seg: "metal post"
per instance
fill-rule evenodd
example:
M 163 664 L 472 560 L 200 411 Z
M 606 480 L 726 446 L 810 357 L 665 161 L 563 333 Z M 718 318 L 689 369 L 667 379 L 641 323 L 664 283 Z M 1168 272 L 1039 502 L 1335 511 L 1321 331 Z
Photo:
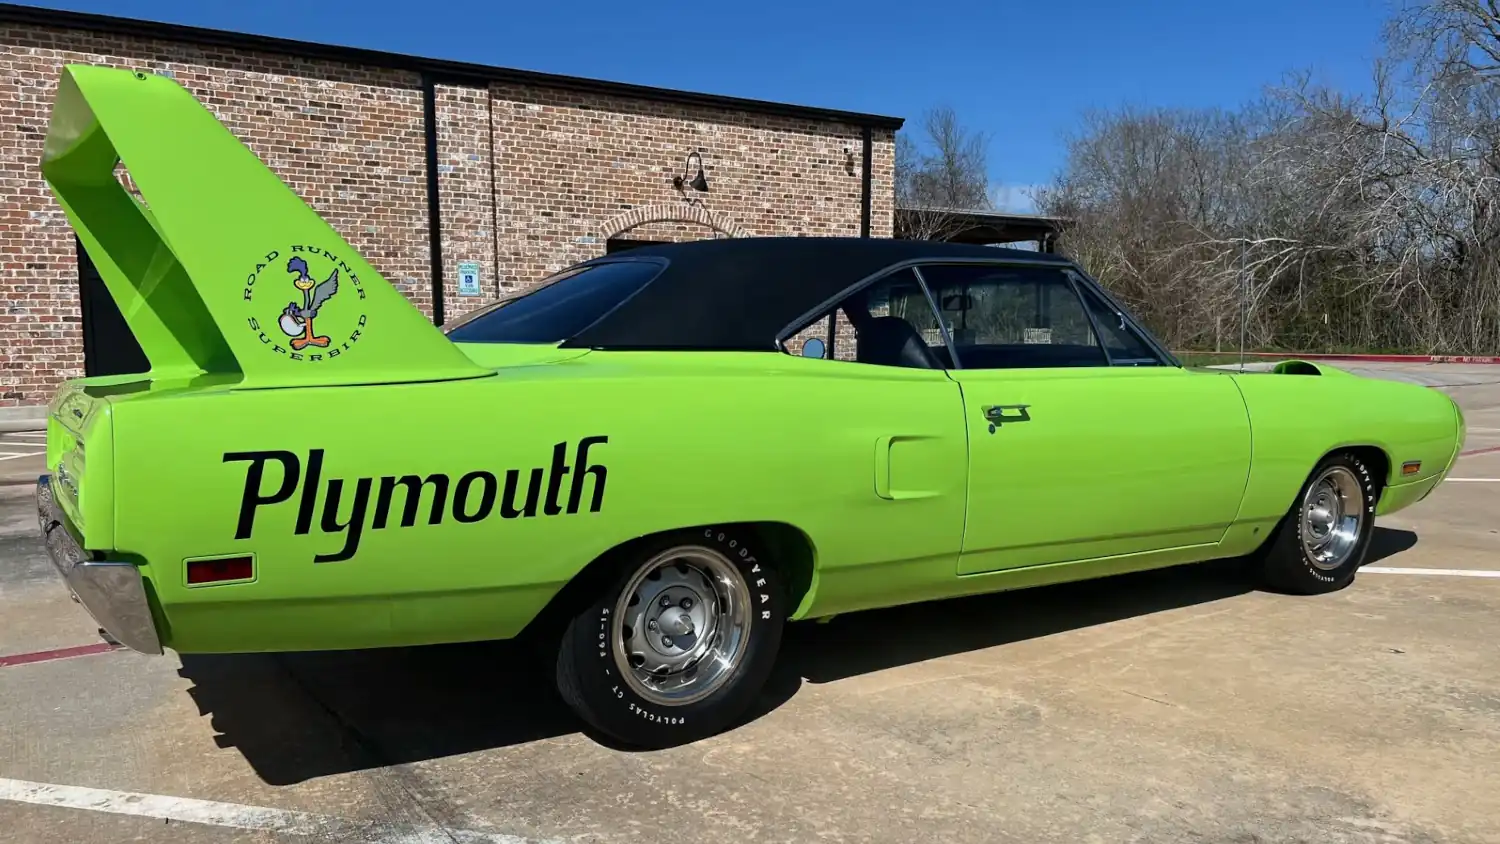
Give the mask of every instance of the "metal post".
M 435 325 L 440 326 L 444 325 L 444 274 L 441 238 L 441 206 L 439 192 L 439 167 L 435 80 L 430 74 L 424 74 L 421 80 L 423 107 L 430 269 L 431 274 L 433 319 Z
M 873 132 L 871 127 L 867 125 L 862 128 L 862 162 L 861 185 L 861 212 L 860 237 L 868 239 L 871 235 L 872 194 Z
M 1240 276 L 1241 284 L 1240 323 L 1240 361 L 1239 366 L 1240 372 L 1244 371 L 1246 345 L 1247 341 L 1247 332 L 1249 297 L 1249 283 L 1246 271 L 1246 249 L 1245 242 L 1241 239 L 1240 260 Z

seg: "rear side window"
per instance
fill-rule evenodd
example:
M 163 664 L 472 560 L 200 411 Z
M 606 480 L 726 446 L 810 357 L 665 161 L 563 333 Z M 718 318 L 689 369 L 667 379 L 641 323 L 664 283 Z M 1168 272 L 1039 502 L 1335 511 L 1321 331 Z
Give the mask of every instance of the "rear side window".
M 635 293 L 662 271 L 662 264 L 645 261 L 619 261 L 568 269 L 544 281 L 533 289 L 519 296 L 473 312 L 450 324 L 445 333 L 451 341 L 459 343 L 560 343 L 578 333 Z

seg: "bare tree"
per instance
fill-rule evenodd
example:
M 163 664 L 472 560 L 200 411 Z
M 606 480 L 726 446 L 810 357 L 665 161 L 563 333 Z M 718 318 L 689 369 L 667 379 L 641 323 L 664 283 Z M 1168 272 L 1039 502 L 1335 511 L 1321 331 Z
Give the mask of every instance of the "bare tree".
M 1077 222 L 1062 244 L 1149 321 L 1175 341 L 1214 344 L 1231 328 L 1216 317 L 1235 302 L 1235 283 L 1203 271 L 1221 249 L 1212 243 L 1247 216 L 1245 120 L 1236 115 L 1215 112 L 1122 109 L 1085 114 L 1081 130 L 1068 141 L 1067 166 L 1055 185 L 1038 193 L 1037 204 L 1044 213 L 1072 218 Z
M 1495 354 L 1500 351 L 1500 4 L 1493 0 L 1432 0 L 1409 3 L 1388 21 L 1387 55 L 1374 65 L 1374 91 L 1355 97 L 1294 76 L 1259 100 L 1231 112 L 1126 110 L 1085 115 L 1079 132 L 1069 140 L 1065 171 L 1037 200 L 1044 211 L 1074 217 L 1078 224 L 1063 243 L 1178 347 L 1221 347 L 1242 328 L 1250 346 L 1296 350 L 1375 350 Z
M 956 212 L 991 209 L 986 134 L 962 126 L 953 108 L 944 106 L 927 111 L 922 120 L 923 142 L 921 146 L 904 132 L 897 136 L 895 166 L 896 204 L 902 215 L 899 235 L 911 239 L 941 240 L 953 235 L 962 223 Z

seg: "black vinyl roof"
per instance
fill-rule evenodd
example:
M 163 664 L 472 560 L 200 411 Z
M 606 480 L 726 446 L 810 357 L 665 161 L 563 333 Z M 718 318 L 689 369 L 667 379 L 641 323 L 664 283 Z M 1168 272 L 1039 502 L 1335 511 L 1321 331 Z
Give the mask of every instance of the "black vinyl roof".
M 866 278 L 899 264 L 957 259 L 1020 260 L 1073 265 L 1061 255 L 1014 249 L 914 240 L 843 237 L 766 237 L 715 239 L 645 246 L 584 262 L 582 266 L 618 261 L 658 261 L 665 269 L 639 291 L 562 346 L 613 349 L 776 350 L 777 335 L 791 323 Z

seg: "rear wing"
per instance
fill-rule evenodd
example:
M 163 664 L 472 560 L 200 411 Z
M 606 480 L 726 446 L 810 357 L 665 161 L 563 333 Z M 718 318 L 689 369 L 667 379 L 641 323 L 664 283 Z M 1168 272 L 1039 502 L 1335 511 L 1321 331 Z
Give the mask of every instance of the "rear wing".
M 325 221 L 175 80 L 151 74 L 96 66 L 67 65 L 60 78 L 42 157 L 42 172 L 148 360 L 152 380 L 226 374 L 246 388 L 402 382 L 475 377 L 493 374 L 473 363 L 398 290 L 383 278 Z M 142 198 L 136 199 L 115 175 L 122 162 Z

